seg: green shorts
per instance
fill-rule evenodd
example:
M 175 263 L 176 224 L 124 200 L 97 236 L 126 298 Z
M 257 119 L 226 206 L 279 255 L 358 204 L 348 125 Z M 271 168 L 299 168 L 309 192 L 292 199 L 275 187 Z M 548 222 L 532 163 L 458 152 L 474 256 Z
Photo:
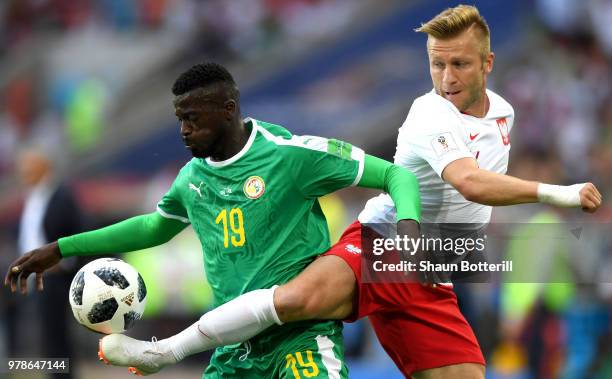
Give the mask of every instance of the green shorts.
M 319 322 L 309 321 L 274 327 L 244 343 L 217 348 L 209 364 L 202 377 L 206 379 L 227 378 L 272 378 L 277 379 L 338 378 L 348 378 L 348 371 L 344 359 L 344 349 L 342 335 L 342 323 L 337 321 L 325 321 Z

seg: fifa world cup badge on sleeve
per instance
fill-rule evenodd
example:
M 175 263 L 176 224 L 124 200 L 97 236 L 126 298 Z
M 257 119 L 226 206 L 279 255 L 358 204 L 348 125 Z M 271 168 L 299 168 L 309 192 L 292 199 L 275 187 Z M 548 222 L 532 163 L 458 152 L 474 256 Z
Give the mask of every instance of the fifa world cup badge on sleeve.
M 434 135 L 431 141 L 432 148 L 433 148 L 439 158 L 441 158 L 445 154 L 449 152 L 454 150 L 458 150 L 457 145 L 451 133 L 442 133 L 440 134 Z

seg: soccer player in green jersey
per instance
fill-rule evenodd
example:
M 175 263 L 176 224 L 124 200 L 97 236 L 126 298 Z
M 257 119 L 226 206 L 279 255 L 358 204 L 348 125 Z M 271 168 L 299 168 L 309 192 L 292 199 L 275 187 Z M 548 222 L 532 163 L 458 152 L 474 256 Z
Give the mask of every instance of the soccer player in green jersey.
M 230 73 L 220 65 L 208 63 L 194 66 L 179 77 L 173 85 L 175 113 L 179 120 L 183 141 L 194 157 L 181 170 L 169 191 L 158 204 L 157 212 L 132 218 L 105 228 L 64 238 L 29 252 L 11 265 L 4 280 L 14 293 L 18 287 L 25 293 L 27 276 L 35 272 L 38 288 L 42 290 L 42 273 L 65 257 L 137 250 L 165 243 L 191 223 L 201 242 L 207 276 L 213 290 L 216 305 L 221 305 L 243 294 L 273 293 L 275 286 L 290 281 L 330 246 L 325 218 L 317 200 L 319 196 L 353 185 L 382 189 L 391 195 L 397 208 L 398 232 L 417 235 L 420 206 L 417 180 L 409 171 L 371 156 L 345 142 L 310 136 L 293 136 L 282 127 L 252 119 L 243 120 L 240 114 L 238 89 Z M 222 377 L 335 378 L 346 377 L 340 321 L 305 321 L 282 325 L 270 296 L 253 296 L 254 301 L 266 298 L 261 314 L 262 303 L 240 310 L 256 318 L 270 318 L 275 325 L 246 342 L 217 348 L 203 376 L 211 378 Z M 156 362 L 142 362 L 130 371 L 140 374 L 154 373 L 165 365 L 177 362 L 190 352 L 189 341 L 214 339 L 195 324 L 175 336 L 149 345 Z M 130 358 L 139 354 L 130 351 L 130 345 L 121 343 L 121 334 L 120 338 L 103 350 L 102 358 L 118 365 L 136 365 Z

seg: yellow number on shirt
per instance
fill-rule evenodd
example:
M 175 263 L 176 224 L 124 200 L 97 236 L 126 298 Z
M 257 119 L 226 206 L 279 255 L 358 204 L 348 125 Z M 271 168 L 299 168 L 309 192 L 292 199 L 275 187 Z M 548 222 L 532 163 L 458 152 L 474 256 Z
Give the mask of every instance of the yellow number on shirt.
M 222 223 L 224 236 L 224 247 L 228 249 L 230 240 L 231 240 L 232 246 L 237 247 L 243 246 L 245 242 L 244 221 L 243 214 L 240 208 L 232 208 L 229 212 L 229 218 L 228 216 L 228 212 L 225 208 L 217 215 L 215 222 L 217 224 Z M 232 234 L 230 239 L 230 229 Z
M 318 367 L 314 361 L 311 350 L 306 350 L 306 356 L 307 358 L 305 362 L 301 352 L 296 352 L 293 354 L 287 354 L 286 359 L 286 368 L 291 368 L 293 374 L 296 379 L 301 379 L 300 373 L 298 370 L 298 366 L 302 368 L 301 373 L 305 378 L 316 377 L 319 373 Z

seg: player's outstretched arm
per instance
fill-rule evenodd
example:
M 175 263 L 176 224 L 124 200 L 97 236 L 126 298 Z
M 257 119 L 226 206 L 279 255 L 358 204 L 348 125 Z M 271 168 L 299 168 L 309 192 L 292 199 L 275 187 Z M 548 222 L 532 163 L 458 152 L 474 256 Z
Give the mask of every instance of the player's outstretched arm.
M 388 193 L 392 199 L 397 210 L 397 221 L 408 220 L 420 221 L 421 209 L 418 180 L 411 172 L 401 167 L 379 158 L 369 155 L 365 155 L 364 170 L 361 179 L 356 186 L 362 187 L 379 189 Z
M 156 212 L 134 217 L 100 229 L 59 239 L 58 243 L 63 257 L 77 255 L 81 256 L 134 251 L 156 246 L 167 242 L 185 228 L 189 224 L 173 219 L 164 217 Z
M 165 218 L 155 212 L 150 214 L 138 216 L 129 219 L 100 229 L 63 238 L 57 241 L 43 246 L 24 255 L 11 264 L 5 277 L 5 286 L 10 286 L 12 292 L 16 292 L 18 282 L 22 294 L 27 293 L 27 278 L 31 273 L 36 273 L 38 290 L 43 290 L 42 273 L 55 265 L 64 257 L 79 255 L 79 256 L 132 251 L 159 245 L 168 241 L 186 227 L 185 223 L 176 220 Z
M 586 212 L 593 213 L 602 205 L 602 196 L 592 183 L 575 184 L 570 186 L 559 186 L 523 180 L 512 176 L 499 174 L 480 169 L 473 158 L 463 158 L 452 162 L 445 167 L 442 173 L 442 178 L 458 190 L 467 200 L 487 205 L 496 206 L 541 202 L 561 207 L 580 207 Z

